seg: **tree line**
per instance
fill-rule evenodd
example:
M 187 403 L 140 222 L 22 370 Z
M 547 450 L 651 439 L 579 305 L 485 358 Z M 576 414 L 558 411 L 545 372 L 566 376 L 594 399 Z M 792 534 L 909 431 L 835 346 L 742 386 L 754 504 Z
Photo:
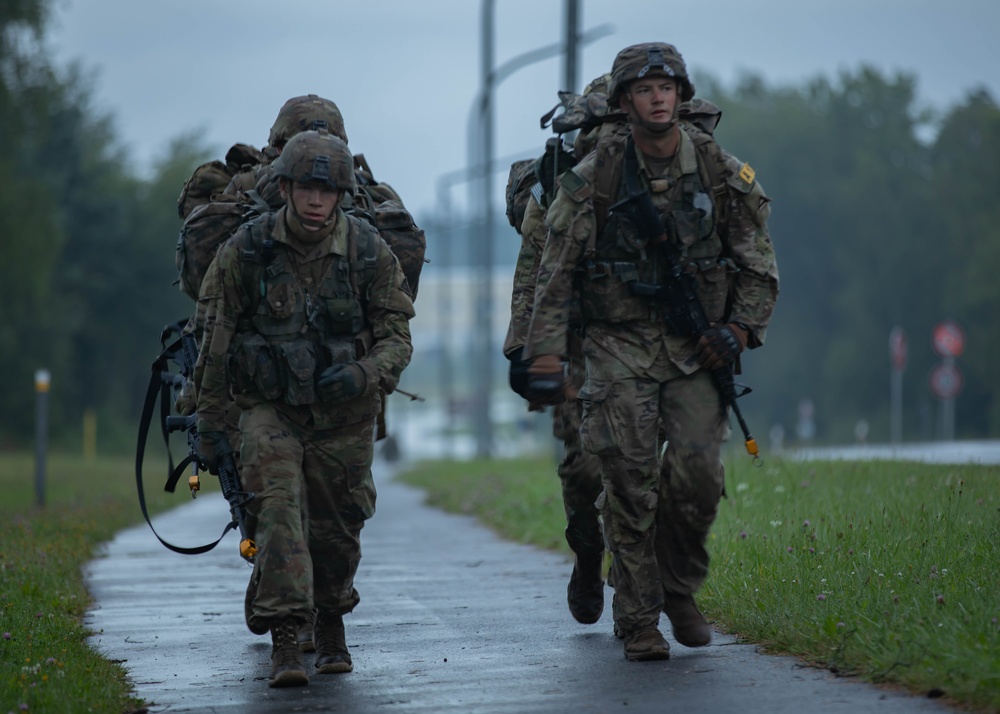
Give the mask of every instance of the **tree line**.
M 870 423 L 870 440 L 889 439 L 889 335 L 895 325 L 907 330 L 911 350 L 904 380 L 904 439 L 934 438 L 937 405 L 929 392 L 927 375 L 938 360 L 929 343 L 934 324 L 953 318 L 966 329 L 967 347 L 958 361 L 965 383 L 956 408 L 958 437 L 979 438 L 1000 436 L 1000 383 L 988 355 L 1000 353 L 1000 332 L 993 327 L 1000 310 L 1000 286 L 992 271 L 1000 262 L 1000 205 L 993 196 L 1000 179 L 1000 108 L 985 90 L 972 92 L 952 107 L 924 109 L 917 100 L 917 77 L 903 73 L 888 75 L 864 66 L 832 78 L 820 77 L 795 85 L 774 86 L 751 74 L 727 87 L 709 77 L 697 77 L 698 93 L 724 109 L 717 136 L 724 147 L 752 165 L 774 204 L 770 223 L 781 274 L 781 295 L 765 348 L 745 358 L 746 381 L 755 387 L 744 408 L 760 434 L 776 423 L 793 433 L 799 404 L 808 399 L 815 407 L 818 441 L 850 441 L 859 418 Z M 48 0 L 16 0 L 0 7 L 0 126 L 9 149 L 0 156 L 0 306 L 0 372 L 6 379 L 0 395 L 0 448 L 30 448 L 33 429 L 33 372 L 42 367 L 52 372 L 51 438 L 68 447 L 78 440 L 84 411 L 98 413 L 102 448 L 124 448 L 131 443 L 161 328 L 191 312 L 192 304 L 174 288 L 174 247 L 180 226 L 175 201 L 184 180 L 198 163 L 215 157 L 197 134 L 175 136 L 149 176 L 140 176 L 116 136 L 112 117 L 101 115 L 91 105 L 91 84 L 82 66 L 54 67 L 41 46 L 51 7 Z M 434 261 L 436 216 L 419 220 L 428 229 L 428 257 Z

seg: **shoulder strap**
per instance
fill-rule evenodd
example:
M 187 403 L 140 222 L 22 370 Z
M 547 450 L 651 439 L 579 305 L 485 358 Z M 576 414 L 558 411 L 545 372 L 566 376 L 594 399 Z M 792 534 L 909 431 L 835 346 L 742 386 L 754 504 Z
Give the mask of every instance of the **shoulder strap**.
M 243 292 L 248 301 L 244 306 L 244 314 L 254 314 L 263 292 L 263 272 L 270 267 L 275 255 L 274 243 L 269 237 L 274 226 L 275 214 L 269 212 L 245 225 L 247 229 L 242 232 L 240 249 L 243 262 L 252 265 L 242 271 L 243 283 Z
M 597 153 L 595 160 L 594 206 L 596 223 L 596 236 L 601 234 L 607 221 L 609 208 L 616 198 L 622 179 L 622 165 L 621 156 L 616 156 L 615 146 L 622 141 L 622 134 L 617 132 L 609 136 L 600 138 L 595 149 Z
M 725 168 L 725 158 L 721 149 L 718 144 L 710 134 L 694 129 L 689 128 L 687 132 L 697 148 L 699 172 L 703 184 L 710 187 L 713 203 L 716 211 L 718 232 L 727 254 L 731 251 L 728 233 L 730 215 Z
M 348 215 L 349 226 L 348 241 L 348 256 L 350 267 L 350 278 L 352 289 L 357 296 L 364 296 L 366 290 L 362 291 L 362 287 L 367 288 L 374 278 L 377 265 L 377 231 L 369 222 Z

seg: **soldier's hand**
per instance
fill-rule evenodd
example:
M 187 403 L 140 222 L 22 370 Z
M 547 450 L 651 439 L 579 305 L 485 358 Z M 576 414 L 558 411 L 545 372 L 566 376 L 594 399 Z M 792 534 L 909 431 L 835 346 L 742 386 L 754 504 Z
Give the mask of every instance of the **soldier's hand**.
M 225 432 L 220 431 L 199 432 L 199 457 L 208 469 L 210 474 L 218 475 L 221 463 L 228 457 L 233 457 L 233 449 Z
M 746 347 L 748 336 L 747 330 L 741 325 L 733 323 L 722 325 L 716 325 L 704 331 L 699 338 L 696 356 L 699 363 L 707 369 L 712 370 L 718 369 L 726 366 L 733 362 L 736 358 Z
M 317 383 L 318 393 L 321 401 L 328 403 L 338 403 L 345 402 L 363 395 L 368 390 L 369 380 L 363 367 L 357 362 L 332 365 L 322 371 Z
M 509 383 L 512 390 L 521 397 L 527 399 L 527 394 L 529 378 L 529 362 L 523 358 L 523 347 L 519 347 L 507 357 L 510 361 L 509 372 Z
M 554 405 L 562 403 L 565 399 L 566 380 L 563 362 L 558 355 L 540 355 L 533 359 L 528 369 L 528 382 L 525 398 L 535 404 Z

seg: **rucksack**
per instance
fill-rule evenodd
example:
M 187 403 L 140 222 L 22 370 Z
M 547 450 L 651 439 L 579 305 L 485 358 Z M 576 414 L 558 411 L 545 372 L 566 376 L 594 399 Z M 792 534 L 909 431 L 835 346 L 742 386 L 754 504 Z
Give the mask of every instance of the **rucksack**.
M 269 207 L 252 192 L 248 192 L 248 198 L 226 195 L 216 195 L 211 201 L 195 206 L 183 223 L 177 241 L 175 263 L 178 273 L 177 282 L 182 293 L 197 302 L 202 281 L 217 250 L 243 223 L 267 212 Z
M 578 159 L 559 137 L 551 137 L 546 142 L 545 152 L 538 158 L 516 161 L 511 166 L 505 193 L 506 201 L 506 215 L 511 226 L 520 234 L 525 212 L 529 199 L 533 195 L 544 210 L 554 197 L 558 176 L 576 165 Z
M 236 143 L 228 150 L 223 161 L 215 160 L 204 163 L 197 167 L 183 186 L 177 201 L 178 216 L 184 221 L 197 206 L 206 204 L 223 193 L 236 173 L 261 162 L 263 154 L 251 145 Z
M 255 190 L 245 191 L 238 196 L 221 193 L 221 189 L 211 192 L 206 200 L 204 193 L 211 185 L 208 177 L 217 177 L 226 165 L 216 161 L 200 165 L 185 185 L 178 203 L 195 202 L 185 219 L 177 241 L 175 263 L 178 273 L 177 283 L 184 294 L 197 301 L 202 280 L 217 250 L 242 224 L 274 209 Z M 421 271 L 425 260 L 426 240 L 424 231 L 417 226 L 396 192 L 389 185 L 375 181 L 363 155 L 355 155 L 356 175 L 364 205 L 351 208 L 349 212 L 363 217 L 376 227 L 399 261 L 413 299 L 415 299 Z M 236 148 L 244 145 L 235 145 L 227 155 L 228 165 L 238 171 L 247 169 L 246 165 L 235 165 Z
M 356 178 L 366 206 L 355 206 L 354 212 L 359 213 L 375 226 L 400 263 L 412 299 L 416 299 L 421 271 L 425 263 L 426 239 L 424 231 L 418 227 L 396 191 L 389 185 L 375 180 L 363 154 L 355 155 Z
M 507 218 L 511 226 L 520 234 L 527 203 L 532 194 L 544 210 L 555 196 L 558 176 L 576 165 L 587 149 L 578 146 L 570 147 L 562 141 L 562 135 L 576 130 L 582 135 L 589 134 L 603 125 L 617 123 L 622 120 L 623 114 L 608 110 L 605 94 L 595 88 L 592 92 L 589 87 L 584 94 L 562 91 L 558 92 L 560 101 L 540 118 L 539 124 L 542 129 L 550 127 L 558 136 L 547 139 L 544 154 L 534 159 L 527 159 L 513 162 L 510 169 L 505 193 Z M 562 113 L 555 115 L 561 107 Z

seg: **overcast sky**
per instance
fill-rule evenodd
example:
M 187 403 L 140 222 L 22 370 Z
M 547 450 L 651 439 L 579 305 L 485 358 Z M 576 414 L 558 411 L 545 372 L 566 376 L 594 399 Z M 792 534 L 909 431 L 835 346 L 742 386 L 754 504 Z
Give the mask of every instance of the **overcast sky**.
M 171 138 L 189 130 L 201 130 L 220 156 L 236 141 L 262 146 L 279 107 L 289 97 L 312 92 L 333 99 L 344 113 L 351 150 L 366 154 L 377 178 L 394 185 L 414 213 L 425 214 L 436 208 L 440 178 L 467 165 L 469 115 L 479 88 L 481 4 L 478 0 L 384 0 L 368 3 L 333 0 L 160 0 L 60 0 L 48 40 L 59 64 L 75 59 L 94 72 L 96 109 L 113 115 L 120 136 L 143 172 L 164 152 Z M 582 30 L 610 24 L 614 32 L 582 48 L 579 87 L 609 69 L 619 48 L 640 42 L 665 40 L 679 47 L 691 70 L 709 72 L 728 84 L 745 71 L 761 74 L 769 84 L 797 83 L 820 74 L 831 78 L 866 63 L 886 72 L 903 71 L 918 76 L 921 102 L 941 110 L 961 100 L 969 90 L 983 86 L 1000 99 L 1000 0 L 719 0 L 681 3 L 668 0 L 582 0 Z M 565 76 L 561 59 L 556 57 L 519 69 L 500 84 L 495 100 L 495 157 L 536 151 L 550 134 L 539 129 L 538 117 L 555 104 Z M 495 0 L 495 66 L 562 40 L 564 0 Z M 464 205 L 468 187 L 454 186 L 454 204 Z M 501 203 L 506 172 L 495 179 L 497 204 Z

